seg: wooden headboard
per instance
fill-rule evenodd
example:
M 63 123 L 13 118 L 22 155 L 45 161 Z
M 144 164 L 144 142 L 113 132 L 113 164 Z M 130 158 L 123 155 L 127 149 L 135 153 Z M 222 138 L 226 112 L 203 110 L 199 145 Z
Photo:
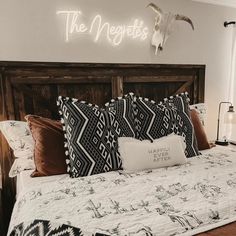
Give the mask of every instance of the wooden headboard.
M 140 96 L 148 97 L 155 100 L 159 100 L 171 95 L 186 91 L 189 93 L 192 103 L 204 102 L 205 78 L 205 65 L 175 65 L 141 64 L 92 64 L 70 63 L 51 63 L 29 62 L 0 62 L 0 120 L 5 120 L 10 119 L 15 120 L 24 120 L 25 114 L 34 114 L 55 119 L 58 119 L 58 115 L 56 103 L 56 99 L 58 95 L 74 97 L 94 103 L 101 106 L 112 98 L 125 94 L 131 91 Z M 8 222 L 14 201 L 15 193 L 15 188 L 14 181 L 8 178 L 8 173 L 14 159 L 12 153 L 3 137 L 0 135 L 0 155 L 2 171 L 3 192 L 4 217 Z

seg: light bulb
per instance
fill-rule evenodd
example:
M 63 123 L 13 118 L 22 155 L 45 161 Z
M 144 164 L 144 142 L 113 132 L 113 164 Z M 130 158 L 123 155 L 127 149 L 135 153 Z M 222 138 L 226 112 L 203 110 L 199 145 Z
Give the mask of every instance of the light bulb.
M 229 121 L 232 121 L 234 117 L 234 113 L 232 112 L 228 112 L 228 115 L 227 113 Z

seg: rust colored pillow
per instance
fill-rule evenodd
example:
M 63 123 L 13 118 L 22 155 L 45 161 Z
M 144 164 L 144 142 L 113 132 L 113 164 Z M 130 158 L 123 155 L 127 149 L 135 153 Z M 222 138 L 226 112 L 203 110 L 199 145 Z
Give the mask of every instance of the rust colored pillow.
M 45 118 L 37 116 L 31 115 L 27 115 L 25 118 L 27 121 L 31 131 L 34 141 L 35 141 L 34 158 L 36 169 L 31 175 L 31 177 L 37 177 L 54 175 L 63 174 L 67 173 L 66 159 L 64 147 L 64 136 L 62 126 L 60 122 Z
M 198 147 L 199 150 L 204 150 L 209 149 L 211 148 L 209 142 L 208 142 L 206 133 L 200 119 L 197 111 L 193 109 L 190 113 L 192 122 L 194 127 L 195 134 L 197 139 Z

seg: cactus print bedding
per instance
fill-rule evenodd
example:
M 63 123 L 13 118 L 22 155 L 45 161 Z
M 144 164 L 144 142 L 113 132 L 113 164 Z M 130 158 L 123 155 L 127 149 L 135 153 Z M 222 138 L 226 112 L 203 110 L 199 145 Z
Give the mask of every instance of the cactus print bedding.
M 44 182 L 40 185 L 36 184 L 20 193 L 14 208 L 8 234 L 12 236 L 41 235 L 125 235 L 129 236 L 136 235 L 159 236 L 192 235 L 202 232 L 236 221 L 236 149 L 228 147 L 217 147 L 210 150 L 205 151 L 199 156 L 189 159 L 185 165 L 152 170 L 128 174 L 121 171 L 105 173 L 76 179 L 72 179 L 65 175 L 58 176 L 58 180 Z

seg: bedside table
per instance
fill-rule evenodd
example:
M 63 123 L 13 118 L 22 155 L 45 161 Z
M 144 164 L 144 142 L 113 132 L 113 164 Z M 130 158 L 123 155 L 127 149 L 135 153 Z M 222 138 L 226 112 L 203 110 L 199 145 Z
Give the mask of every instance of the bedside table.
M 230 143 L 229 146 L 233 148 L 236 148 L 236 143 L 234 142 L 232 143 Z
M 228 146 L 229 148 L 234 149 L 236 150 L 236 145 L 235 144 L 231 144 L 231 142 Z

